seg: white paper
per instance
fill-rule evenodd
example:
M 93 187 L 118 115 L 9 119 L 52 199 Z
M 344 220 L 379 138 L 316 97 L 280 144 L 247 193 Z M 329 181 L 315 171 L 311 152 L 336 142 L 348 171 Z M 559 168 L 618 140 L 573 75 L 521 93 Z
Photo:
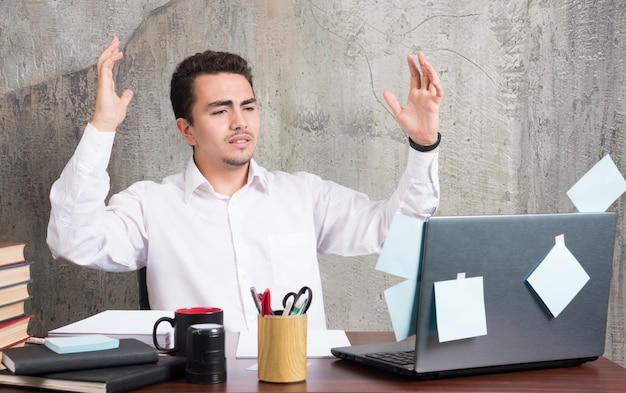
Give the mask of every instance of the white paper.
M 117 339 L 128 338 L 134 338 L 154 347 L 153 340 L 153 327 L 155 322 L 161 317 L 166 316 L 172 318 L 174 317 L 174 311 L 150 310 L 107 310 L 84 319 L 56 329 L 50 330 L 47 335 L 51 337 L 60 336 L 66 336 L 92 334 L 103 334 Z M 174 330 L 169 323 L 164 322 L 159 325 L 157 332 L 160 345 L 167 348 L 171 347 L 173 343 L 173 334 Z
M 344 330 L 307 330 L 307 358 L 315 358 L 334 357 L 329 349 L 335 347 L 342 347 L 351 345 Z M 258 332 L 254 330 L 239 333 L 239 338 L 237 347 L 236 358 L 257 358 L 258 340 Z
M 609 155 L 607 155 L 589 170 L 567 193 L 570 199 L 575 205 L 579 212 L 602 212 L 607 210 L 610 205 L 626 191 L 626 181 Z
M 541 262 L 529 276 L 527 281 L 551 313 L 556 318 L 564 310 L 589 280 L 589 276 L 581 265 L 565 244 L 564 236 L 560 235 L 555 238 L 555 244 L 551 250 Z
M 466 279 L 463 272 L 454 280 L 434 282 L 437 329 L 439 342 L 444 342 L 482 336 L 487 334 L 487 328 L 482 275 Z

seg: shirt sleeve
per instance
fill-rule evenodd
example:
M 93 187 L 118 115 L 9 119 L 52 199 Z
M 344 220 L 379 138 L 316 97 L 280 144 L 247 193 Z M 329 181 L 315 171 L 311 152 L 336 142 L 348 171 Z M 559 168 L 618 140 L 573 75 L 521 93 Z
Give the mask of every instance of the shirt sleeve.
M 398 202 L 397 211 L 405 215 L 425 220 L 435 213 L 439 205 L 440 192 L 439 181 L 439 175 L 438 152 L 432 153 L 425 153 L 419 152 L 413 149 L 409 149 L 409 153 L 407 167 L 400 181 L 397 189 L 391 199 L 397 198 Z
M 115 136 L 115 132 L 100 132 L 88 123 L 74 154 L 63 170 L 60 177 L 53 185 L 50 192 L 51 210 L 47 233 L 47 242 L 54 258 L 66 260 L 76 264 L 101 270 L 114 271 L 124 271 L 135 270 L 139 267 L 134 264 L 135 257 L 116 257 L 111 250 L 117 250 L 118 255 L 137 253 L 131 250 L 140 248 L 135 246 L 137 236 L 130 235 L 127 229 L 134 227 L 107 213 L 105 201 L 110 188 L 110 180 L 106 170 L 108 165 Z
M 371 201 L 363 194 L 349 190 L 332 182 L 325 182 L 314 187 L 320 190 L 315 204 L 318 245 L 318 252 L 348 256 L 379 254 L 388 230 L 395 214 L 399 213 L 425 221 L 436 212 L 439 202 L 438 153 L 425 153 L 409 149 L 407 166 L 395 191 L 388 200 L 378 201 Z

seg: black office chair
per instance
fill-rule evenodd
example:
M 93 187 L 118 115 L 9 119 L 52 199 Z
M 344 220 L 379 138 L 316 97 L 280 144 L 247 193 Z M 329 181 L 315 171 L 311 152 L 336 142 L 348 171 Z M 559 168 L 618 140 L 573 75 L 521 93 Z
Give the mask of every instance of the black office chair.
M 139 302 L 139 310 L 151 310 L 149 299 L 147 286 L 146 273 L 146 266 L 137 271 L 138 277 Z

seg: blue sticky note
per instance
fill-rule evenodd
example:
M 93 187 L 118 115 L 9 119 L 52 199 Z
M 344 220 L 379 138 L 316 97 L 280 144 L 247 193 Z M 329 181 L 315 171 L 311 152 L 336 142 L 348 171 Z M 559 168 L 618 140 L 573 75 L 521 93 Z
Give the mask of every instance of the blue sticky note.
M 527 281 L 534 291 L 540 298 L 544 304 L 555 318 L 565 309 L 582 289 L 590 279 L 590 278 L 582 266 L 575 257 L 565 245 L 564 235 L 560 235 L 555 238 L 555 245 L 548 254 L 528 277 Z
M 384 293 L 391 320 L 397 342 L 403 340 L 416 333 L 416 315 L 415 298 L 418 285 L 416 280 L 407 280 L 387 289 Z
M 444 342 L 481 336 L 487 334 L 487 329 L 484 297 L 483 276 L 465 278 L 465 273 L 458 273 L 457 279 L 437 282 L 434 283 L 437 329 L 439 342 Z
M 411 280 L 416 280 L 417 276 L 421 251 L 421 242 L 424 222 L 418 219 L 410 217 L 397 213 L 392 222 L 375 268 L 380 271 Z
M 626 181 L 609 155 L 607 155 L 595 165 L 573 186 L 567 191 L 567 195 L 576 207 L 579 212 L 602 212 L 607 210 L 610 205 L 626 191 Z
M 64 354 L 95 351 L 114 349 L 119 347 L 119 341 L 120 340 L 103 335 L 97 334 L 87 335 L 68 337 L 50 337 L 45 339 L 44 345 L 51 350 L 59 354 Z

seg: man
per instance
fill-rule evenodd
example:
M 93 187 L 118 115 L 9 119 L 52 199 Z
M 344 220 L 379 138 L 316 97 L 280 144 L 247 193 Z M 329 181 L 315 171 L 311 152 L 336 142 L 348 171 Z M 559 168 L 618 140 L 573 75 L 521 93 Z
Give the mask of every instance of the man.
M 269 172 L 252 159 L 259 133 L 260 121 L 249 68 L 245 60 L 234 54 L 208 51 L 189 57 L 178 66 L 172 77 L 171 96 L 178 131 L 194 149 L 186 171 L 165 178 L 161 184 L 142 180 L 110 198 L 108 207 L 104 202 L 109 190 L 109 179 L 106 171 L 116 128 L 124 119 L 133 94 L 129 89 L 116 95 L 112 72 L 114 64 L 122 58 L 119 39 L 115 37 L 97 61 L 98 81 L 95 112 L 74 154 L 51 190 L 52 209 L 48 230 L 48 244 L 55 258 L 106 271 L 131 271 L 146 267 L 151 308 L 167 310 L 191 306 L 216 306 L 224 309 L 225 328 L 234 332 L 254 328 L 258 312 L 250 294 L 250 286 L 263 290 L 270 287 L 273 297 L 272 307 L 278 309 L 283 295 L 308 284 L 314 295 L 308 314 L 310 328 L 323 329 L 326 325 L 317 253 L 332 253 L 348 256 L 378 253 L 395 212 L 424 219 L 435 212 L 439 198 L 438 172 L 439 110 L 443 94 L 437 74 L 420 52 L 418 57 L 423 74 L 412 57 L 408 57 L 411 85 L 407 104 L 403 108 L 392 93 L 385 91 L 384 96 L 400 126 L 410 139 L 408 166 L 396 190 L 387 201 L 372 202 L 364 195 L 307 173 Z

